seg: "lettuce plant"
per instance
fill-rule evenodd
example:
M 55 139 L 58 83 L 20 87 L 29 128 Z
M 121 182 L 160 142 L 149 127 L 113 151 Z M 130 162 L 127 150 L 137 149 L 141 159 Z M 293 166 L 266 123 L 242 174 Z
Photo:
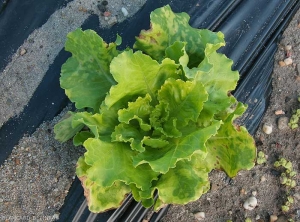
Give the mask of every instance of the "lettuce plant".
M 215 51 L 225 44 L 222 32 L 215 33 L 208 30 L 199 30 L 189 26 L 189 16 L 185 13 L 173 13 L 169 5 L 155 10 L 151 14 L 151 29 L 140 33 L 134 45 L 134 50 L 130 49 L 119 51 L 117 47 L 122 39 L 118 36 L 116 42 L 108 44 L 92 30 L 83 31 L 78 29 L 68 34 L 65 49 L 73 54 L 62 67 L 60 81 L 61 86 L 71 101 L 75 103 L 78 112 L 69 112 L 69 116 L 55 126 L 56 139 L 63 142 L 72 138 L 75 145 L 83 145 L 87 152 L 78 160 L 76 172 L 83 185 L 89 208 L 93 212 L 100 212 L 120 206 L 125 197 L 131 192 L 135 200 L 140 201 L 146 207 L 154 206 L 156 211 L 166 204 L 184 204 L 197 199 L 210 188 L 208 173 L 214 169 L 222 169 L 231 177 L 235 177 L 239 170 L 252 168 L 255 162 L 256 150 L 253 139 L 248 133 L 245 127 L 233 125 L 233 121 L 245 111 L 246 106 L 236 100 L 230 93 L 236 87 L 239 76 L 238 71 L 231 71 L 232 61 L 225 56 Z M 153 198 L 155 193 L 159 194 L 157 198 Z

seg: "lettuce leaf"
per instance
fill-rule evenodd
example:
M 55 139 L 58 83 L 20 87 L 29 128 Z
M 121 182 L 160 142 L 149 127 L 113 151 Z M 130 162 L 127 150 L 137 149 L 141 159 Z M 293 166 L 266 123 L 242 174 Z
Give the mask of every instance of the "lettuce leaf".
M 207 53 L 213 52 L 225 45 L 223 32 L 215 33 L 205 29 L 198 29 L 194 28 L 189 25 L 189 15 L 185 13 L 174 13 L 168 5 L 166 6 L 155 10 L 150 14 L 151 25 L 151 29 L 146 31 L 144 29 L 137 38 L 134 47 L 146 53 L 156 60 L 161 61 L 166 56 L 165 52 L 167 48 L 177 41 L 187 43 L 186 51 L 189 57 L 189 62 L 188 67 L 195 67 L 205 58 L 204 50 L 208 47 Z
M 65 89 L 65 93 L 78 109 L 87 107 L 92 108 L 97 112 L 110 87 L 116 83 L 110 72 L 109 66 L 113 58 L 119 54 L 116 48 L 117 44 L 113 43 L 109 44 L 105 43 L 101 37 L 91 30 L 82 31 L 81 29 L 78 29 L 68 34 L 65 49 L 73 54 L 62 66 L 60 82 L 62 88 Z
M 154 209 L 158 210 L 166 204 L 185 204 L 191 201 L 195 201 L 200 196 L 208 191 L 210 187 L 208 176 L 209 171 L 203 163 L 202 155 L 196 154 L 192 156 L 190 161 L 186 160 L 182 160 L 177 163 L 176 167 L 169 170 L 166 174 L 162 175 L 159 181 L 157 182 L 156 187 L 159 193 L 159 200 L 155 204 Z
M 108 107 L 110 107 L 123 98 L 131 98 L 137 96 L 144 96 L 148 93 L 155 101 L 155 93 L 161 86 L 167 78 L 174 76 L 174 73 L 176 73 L 177 66 L 174 61 L 168 59 L 164 61 L 160 64 L 149 56 L 144 54 L 140 51 L 133 53 L 131 49 L 122 53 L 113 60 L 110 67 L 112 74 L 114 78 L 118 84 L 112 87 L 109 91 L 109 95 L 105 98 L 105 102 Z

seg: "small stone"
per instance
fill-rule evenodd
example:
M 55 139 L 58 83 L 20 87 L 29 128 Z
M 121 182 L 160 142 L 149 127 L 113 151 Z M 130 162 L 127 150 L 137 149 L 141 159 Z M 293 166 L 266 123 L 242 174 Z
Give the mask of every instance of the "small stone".
M 28 51 L 24 48 L 21 48 L 19 54 L 22 56 L 26 54 L 27 52 Z
M 286 51 L 288 51 L 292 49 L 292 46 L 290 45 L 286 45 L 285 48 Z
M 280 117 L 278 120 L 278 129 L 283 130 L 288 128 L 289 118 L 287 117 Z
M 124 16 L 127 17 L 129 13 L 128 12 L 126 8 L 124 7 L 122 7 L 121 10 Z
M 16 158 L 15 160 L 15 164 L 18 165 L 20 165 L 20 159 Z
M 52 220 L 56 221 L 54 220 L 59 220 L 59 213 L 55 213 L 52 217 Z
M 275 113 L 275 115 L 281 115 L 286 113 L 282 110 L 276 110 Z
M 78 11 L 82 12 L 86 12 L 89 11 L 85 8 L 81 6 L 78 8 Z
M 2 203 L 4 201 L 1 197 L 0 199 L 0 203 Z
M 264 133 L 269 134 L 273 133 L 272 132 L 272 125 L 267 123 L 266 122 L 263 126 L 263 129 Z
M 111 26 L 117 23 L 118 21 L 116 16 L 112 16 L 114 17 L 110 17 L 112 18 L 108 20 L 108 24 Z
M 278 222 L 287 222 L 288 220 L 288 219 L 285 215 L 281 215 L 277 217 L 279 218 L 275 221 Z
M 264 177 L 263 175 L 260 179 L 261 183 L 262 182 L 266 181 L 265 175 Z
M 105 0 L 101 2 L 102 5 L 107 6 L 108 5 L 108 1 Z
M 255 196 L 257 195 L 257 191 L 252 191 L 252 195 Z
M 249 198 L 244 202 L 243 206 L 246 210 L 250 210 L 250 211 L 254 209 L 255 209 L 255 208 L 257 205 L 257 201 L 256 197 L 253 196 Z
M 58 192 L 58 188 L 56 188 L 52 191 L 57 192 Z
M 270 218 L 270 222 L 274 222 L 279 218 L 275 215 L 271 215 Z
M 199 212 L 194 214 L 195 218 L 199 221 L 205 219 L 205 213 L 203 212 Z
M 260 220 L 260 215 L 256 215 L 255 220 Z
M 105 16 L 103 17 L 109 17 L 111 14 L 111 12 L 107 11 L 105 11 L 103 15 Z
M 299 202 L 300 200 L 300 194 L 299 193 L 295 193 L 294 196 Z
M 285 62 L 283 61 L 279 61 L 278 63 L 280 67 L 282 67 L 286 66 Z
M 211 191 L 215 191 L 218 190 L 219 186 L 217 184 L 213 183 L 211 185 Z
M 102 4 L 98 4 L 97 6 L 99 10 L 103 13 L 106 11 L 106 7 Z
M 240 191 L 240 195 L 245 195 L 246 193 L 246 192 L 244 188 L 243 187 Z
M 284 61 L 284 62 L 287 66 L 292 64 L 293 62 L 294 61 L 290 58 L 286 58 Z
M 295 212 L 297 213 L 297 217 L 300 218 L 300 209 L 299 209 Z

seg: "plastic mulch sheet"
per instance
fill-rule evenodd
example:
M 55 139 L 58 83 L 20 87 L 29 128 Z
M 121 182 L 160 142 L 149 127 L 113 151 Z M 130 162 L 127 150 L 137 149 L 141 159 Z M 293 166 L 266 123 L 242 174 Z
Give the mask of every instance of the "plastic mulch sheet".
M 241 79 L 233 95 L 240 101 L 248 104 L 248 110 L 240 120 L 241 124 L 245 125 L 251 134 L 254 134 L 266 109 L 271 91 L 271 77 L 275 53 L 277 49 L 277 41 L 282 31 L 300 6 L 300 2 L 296 0 L 288 0 L 282 1 L 266 0 L 262 1 L 256 0 L 250 1 L 234 0 L 216 0 L 212 1 L 204 0 L 195 0 L 187 1 L 175 0 L 171 1 L 163 0 L 148 0 L 144 6 L 131 18 L 108 29 L 99 28 L 97 15 L 91 15 L 82 26 L 83 29 L 93 29 L 108 42 L 113 41 L 117 33 L 121 34 L 123 41 L 121 47 L 131 46 L 135 40 L 134 37 L 143 29 L 149 29 L 149 16 L 151 11 L 168 3 L 175 12 L 187 12 L 191 17 L 190 23 L 193 27 L 202 28 L 207 28 L 214 31 L 221 31 L 225 34 L 226 46 L 219 51 L 225 54 L 234 61 L 233 69 L 240 71 Z M 48 70 L 29 102 L 20 115 L 9 119 L 0 129 L 0 164 L 6 159 L 14 146 L 25 133 L 30 134 L 44 121 L 53 119 L 69 102 L 59 84 L 60 67 L 71 54 L 62 50 Z M 36 1 L 38 0 L 18 1 L 0 0 L 0 72 L 8 64 L 11 54 L 17 50 L 31 32 L 45 23 L 51 14 L 56 10 L 64 6 L 71 1 L 53 0 Z M 135 203 L 129 195 L 122 206 L 117 210 L 99 214 L 93 214 L 88 211 L 80 182 L 76 179 L 70 190 L 65 203 L 60 212 L 60 221 L 140 221 L 147 212 L 140 204 Z M 163 216 L 167 208 L 152 216 L 151 222 L 157 221 Z M 34 117 L 29 114 L 35 113 Z

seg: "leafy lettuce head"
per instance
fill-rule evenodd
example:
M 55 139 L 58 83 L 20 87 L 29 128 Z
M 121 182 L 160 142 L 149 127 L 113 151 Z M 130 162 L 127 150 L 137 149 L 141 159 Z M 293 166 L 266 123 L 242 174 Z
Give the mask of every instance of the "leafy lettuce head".
M 106 44 L 94 31 L 78 29 L 68 34 L 65 49 L 73 54 L 62 67 L 60 82 L 70 100 L 75 103 L 76 108 L 87 111 L 69 112 L 69 117 L 63 120 L 55 126 L 56 139 L 63 142 L 73 138 L 74 145 L 83 145 L 87 152 L 78 160 L 76 172 L 83 185 L 88 202 L 89 208 L 92 212 L 100 212 L 120 206 L 125 197 L 131 192 L 134 198 L 146 207 L 153 206 L 157 210 L 166 204 L 185 204 L 196 199 L 209 190 L 208 173 L 214 169 L 222 169 L 231 177 L 235 176 L 239 170 L 253 168 L 256 151 L 253 140 L 244 127 L 234 126 L 233 121 L 245 111 L 246 107 L 237 101 L 230 93 L 236 86 L 239 76 L 238 71 L 231 71 L 232 61 L 225 56 L 216 52 L 224 44 L 224 37 L 221 32 L 215 33 L 205 29 L 201 30 L 193 28 L 188 24 L 189 16 L 185 13 L 173 13 L 169 5 L 155 10 L 151 14 L 151 30 L 141 32 L 134 45 L 134 50 L 118 51 L 119 36 L 115 43 Z M 154 194 L 157 190 L 158 198 L 154 200 Z

